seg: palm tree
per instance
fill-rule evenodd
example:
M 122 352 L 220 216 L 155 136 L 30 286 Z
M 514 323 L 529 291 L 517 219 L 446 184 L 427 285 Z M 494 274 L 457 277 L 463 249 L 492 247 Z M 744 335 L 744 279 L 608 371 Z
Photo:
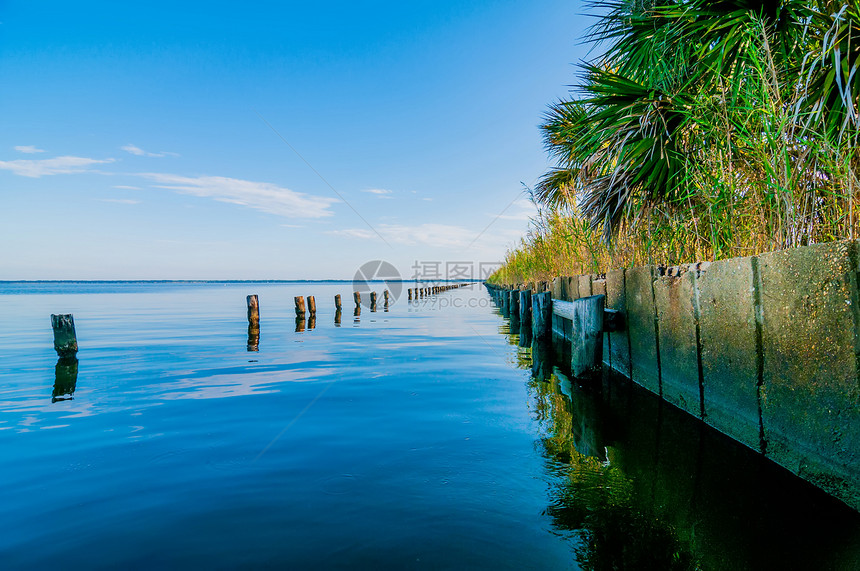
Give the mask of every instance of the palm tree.
M 860 0 L 807 2 L 797 0 L 758 2 L 739 0 L 605 0 L 592 3 L 592 9 L 603 13 L 587 38 L 606 50 L 594 61 L 585 65 L 576 98 L 551 105 L 541 126 L 545 147 L 559 163 L 536 184 L 535 197 L 551 207 L 577 207 L 609 242 L 619 228 L 650 208 L 693 208 L 702 191 L 702 180 L 737 187 L 737 197 L 751 194 L 743 177 L 769 188 L 790 185 L 809 187 L 832 183 L 834 176 L 822 175 L 823 162 L 809 142 L 817 137 L 828 142 L 823 148 L 851 153 L 858 133 L 860 84 L 856 73 L 860 60 Z M 769 164 L 767 147 L 781 152 L 778 168 Z M 766 191 L 764 199 L 778 203 L 778 192 Z M 721 157 L 721 167 L 715 170 L 713 156 Z

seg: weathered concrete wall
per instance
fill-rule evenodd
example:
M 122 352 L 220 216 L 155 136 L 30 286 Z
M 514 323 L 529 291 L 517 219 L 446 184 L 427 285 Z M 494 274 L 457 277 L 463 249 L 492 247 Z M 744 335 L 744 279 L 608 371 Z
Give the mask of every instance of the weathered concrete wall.
M 844 241 L 678 268 L 637 267 L 610 271 L 605 276 L 587 275 L 558 278 L 552 290 L 562 299 L 573 300 L 604 293 L 607 308 L 625 312 L 626 329 L 603 334 L 603 362 L 683 410 L 860 510 L 860 292 L 858 288 L 858 260 L 860 243 Z M 569 338 L 569 330 L 559 323 L 558 331 Z
M 767 456 L 796 473 L 856 506 L 860 506 L 860 390 L 858 386 L 858 309 L 856 255 L 856 244 L 841 242 L 761 255 L 758 259 L 762 323 L 762 423 Z
M 607 307 L 617 306 L 622 296 L 626 302 L 630 351 L 628 364 L 622 354 L 614 361 L 613 335 L 609 339 L 610 366 L 675 405 L 753 449 L 860 510 L 860 323 L 860 296 L 858 292 L 857 243 L 837 242 L 682 268 L 662 269 L 649 266 L 626 269 L 622 295 L 619 291 L 619 276 L 611 271 L 606 282 Z

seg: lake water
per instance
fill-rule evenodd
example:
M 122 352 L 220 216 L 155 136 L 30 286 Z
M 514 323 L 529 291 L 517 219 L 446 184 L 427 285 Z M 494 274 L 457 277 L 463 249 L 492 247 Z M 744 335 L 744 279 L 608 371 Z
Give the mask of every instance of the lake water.
M 409 304 L 404 297 L 388 308 L 353 316 L 349 283 L 64 283 L 26 284 L 0 283 L 0 564 L 4 568 L 155 568 L 206 567 L 500 569 L 601 569 L 620 564 L 666 568 L 860 568 L 860 516 L 819 491 L 622 380 L 608 377 L 580 387 L 568 381 L 559 348 L 530 346 L 495 309 L 482 287 L 463 288 Z M 50 313 L 74 313 L 80 349 L 77 366 L 59 363 L 52 344 Z M 292 306 L 294 295 L 316 295 L 317 321 L 298 332 Z M 244 295 L 259 293 L 261 316 L 260 338 L 249 339 Z M 332 296 L 342 294 L 346 308 L 336 326 Z

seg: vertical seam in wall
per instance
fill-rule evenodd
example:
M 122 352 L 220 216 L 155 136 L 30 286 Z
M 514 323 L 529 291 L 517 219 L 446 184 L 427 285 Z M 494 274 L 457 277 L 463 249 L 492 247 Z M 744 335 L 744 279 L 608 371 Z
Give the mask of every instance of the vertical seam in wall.
M 700 298 L 698 284 L 698 269 L 691 269 L 693 284 L 692 282 L 693 297 L 692 301 L 695 330 L 696 356 L 697 360 L 697 370 L 699 387 L 700 407 L 700 416 L 704 421 L 705 415 L 704 378 L 703 372 L 702 353 L 702 345 L 700 331 Z
M 767 449 L 767 442 L 764 429 L 763 418 L 764 369 L 763 338 L 763 318 L 762 291 L 763 287 L 758 258 L 752 256 L 751 263 L 753 278 L 753 292 L 755 327 L 756 381 L 756 388 L 759 422 L 759 445 L 761 454 L 765 454 Z
M 849 282 L 852 289 L 850 301 L 852 305 L 852 311 L 855 341 L 855 371 L 857 388 L 860 392 L 860 347 L 857 346 L 860 341 L 860 311 L 860 295 L 857 294 L 860 289 L 860 277 L 858 265 L 858 241 L 852 241 L 849 245 L 849 255 L 850 271 L 853 278 L 853 283 Z
M 652 297 L 652 306 L 654 309 L 655 348 L 657 365 L 658 385 L 658 393 L 661 398 L 663 397 L 663 391 L 662 374 L 659 337 L 659 324 L 657 310 L 655 289 L 654 287 L 655 279 L 654 266 L 650 266 L 650 281 Z
M 625 333 L 627 340 L 627 358 L 629 379 L 632 380 L 633 376 L 632 348 L 628 323 L 629 321 L 629 314 L 627 302 L 628 298 L 626 286 L 626 267 L 622 271 L 622 284 L 624 299 L 624 307 Z

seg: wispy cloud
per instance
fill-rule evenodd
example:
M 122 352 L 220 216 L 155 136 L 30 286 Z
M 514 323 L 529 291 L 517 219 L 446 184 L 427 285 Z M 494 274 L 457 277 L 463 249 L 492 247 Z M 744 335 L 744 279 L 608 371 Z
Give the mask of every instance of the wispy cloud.
M 92 169 L 93 165 L 111 163 L 116 159 L 95 159 L 71 156 L 61 156 L 56 158 L 38 160 L 34 159 L 22 159 L 10 161 L 0 161 L 0 170 L 8 170 L 17 175 L 34 178 L 51 175 L 64 174 L 75 174 L 91 172 L 99 172 Z
M 41 153 L 45 151 L 34 146 L 30 145 L 23 145 L 21 146 L 15 146 L 14 149 L 19 152 L 29 154 Z
M 142 201 L 138 200 L 130 199 L 113 199 L 107 198 L 109 199 L 99 199 L 103 202 L 106 202 L 131 205 L 138 204 Z
M 210 198 L 223 202 L 245 206 L 269 213 L 289 218 L 319 218 L 334 215 L 330 209 L 331 205 L 340 201 L 336 199 L 305 194 L 269 183 L 214 176 L 189 177 L 159 173 L 142 173 L 139 175 L 155 182 L 158 188 L 173 190 L 196 196 Z
M 393 194 L 393 191 L 385 189 L 372 188 L 374 189 L 368 189 L 361 191 L 363 192 L 373 194 L 382 199 L 392 199 L 393 197 L 389 195 Z
M 411 226 L 391 224 L 376 225 L 377 230 L 389 242 L 409 245 L 420 244 L 442 247 L 466 247 L 475 236 L 475 231 L 458 226 L 430 223 L 415 226 Z M 363 239 L 371 239 L 376 235 L 367 230 L 354 228 L 331 231 L 330 234 Z
M 146 151 L 140 148 L 133 144 L 130 143 L 119 148 L 133 155 L 139 156 L 154 157 L 164 157 L 166 156 L 179 157 L 180 155 L 176 153 L 164 151 L 156 153 Z
M 129 190 L 141 190 L 141 188 L 136 186 L 122 185 L 115 185 L 112 187 L 116 189 Z

